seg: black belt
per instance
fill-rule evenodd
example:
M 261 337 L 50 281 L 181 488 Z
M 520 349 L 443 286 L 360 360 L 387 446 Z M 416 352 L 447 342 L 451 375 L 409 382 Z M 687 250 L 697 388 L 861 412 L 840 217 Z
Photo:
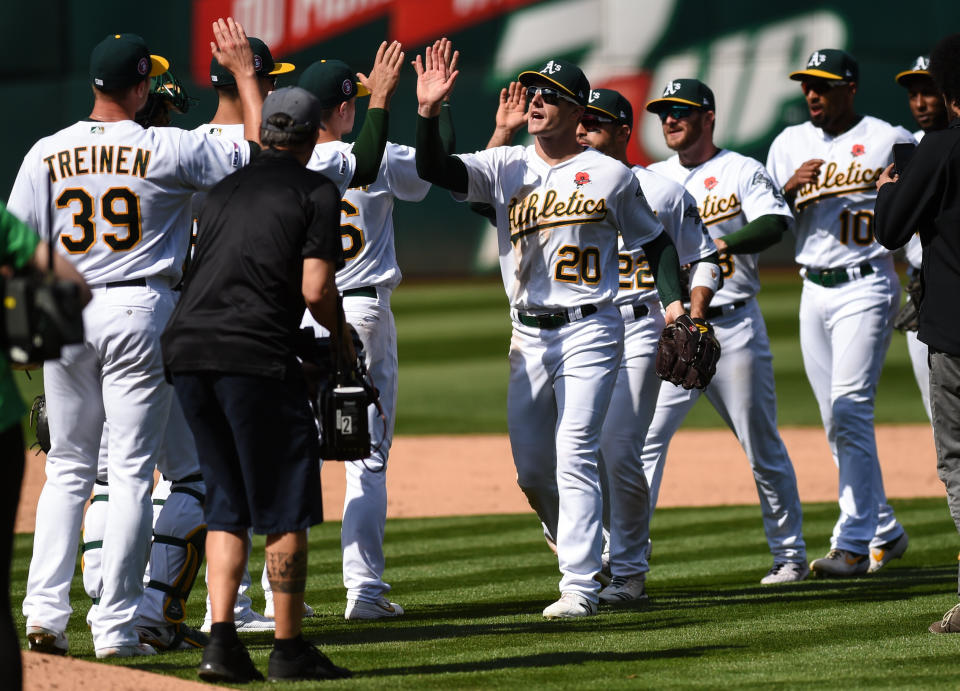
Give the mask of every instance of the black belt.
M 377 291 L 375 287 L 369 286 L 367 287 L 363 287 L 346 290 L 342 292 L 342 297 L 360 297 L 377 298 Z
M 628 321 L 632 319 L 637 320 L 646 316 L 651 312 L 647 304 L 634 304 L 632 305 L 624 305 L 620 306 L 621 316 Z
M 821 269 L 806 269 L 805 278 L 815 283 L 824 287 L 833 287 L 847 282 L 856 278 L 865 277 L 875 273 L 874 267 L 868 262 L 864 262 L 857 267 L 853 267 L 852 270 L 859 270 L 859 276 L 850 274 L 851 269 L 845 267 Z
M 104 286 L 109 288 L 124 287 L 147 287 L 146 278 L 138 278 L 136 279 L 131 279 L 120 281 L 106 282 Z
M 566 324 L 591 315 L 597 312 L 598 308 L 594 305 L 585 305 L 579 308 L 580 314 L 578 317 L 575 313 L 575 308 L 556 313 L 536 315 L 530 314 L 518 313 L 517 318 L 520 323 L 529 327 L 535 327 L 545 329 L 551 329 L 558 328 Z
M 713 307 L 709 307 L 706 312 L 706 319 L 715 319 L 726 315 L 747 305 L 747 301 L 736 301 L 726 305 Z

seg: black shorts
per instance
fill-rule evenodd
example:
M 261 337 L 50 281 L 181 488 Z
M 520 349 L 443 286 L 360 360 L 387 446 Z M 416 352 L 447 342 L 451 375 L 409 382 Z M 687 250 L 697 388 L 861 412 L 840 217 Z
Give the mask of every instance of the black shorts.
M 203 372 L 173 374 L 173 383 L 196 442 L 201 470 L 206 486 L 205 516 L 209 530 L 236 532 L 252 527 L 255 532 L 268 535 L 298 531 L 322 522 L 318 432 L 308 404 L 306 387 L 301 374 L 294 369 L 285 380 L 250 375 Z

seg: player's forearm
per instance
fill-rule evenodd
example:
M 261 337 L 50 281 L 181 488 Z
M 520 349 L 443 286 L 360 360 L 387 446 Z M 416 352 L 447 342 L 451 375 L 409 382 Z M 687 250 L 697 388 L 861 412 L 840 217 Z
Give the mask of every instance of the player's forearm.
M 759 252 L 778 243 L 788 227 L 788 220 L 786 216 L 774 214 L 769 214 L 758 217 L 738 230 L 722 237 L 727 252 L 731 254 L 750 254 Z
M 662 305 L 666 307 L 677 301 L 681 300 L 682 293 L 681 286 L 681 273 L 677 251 L 675 246 L 667 234 L 663 231 L 653 240 L 643 245 L 643 250 L 650 267 Z
M 439 133 L 443 146 L 444 153 L 451 154 L 456 150 L 456 136 L 453 122 L 451 109 L 449 103 L 444 102 L 441 107 L 438 121 Z
M 418 115 L 417 124 L 416 149 L 416 159 L 417 173 L 422 179 L 460 194 L 465 194 L 468 190 L 468 175 L 465 164 L 457 157 L 445 153 L 439 132 L 439 123 L 437 117 L 426 118 Z
M 367 112 L 363 125 L 352 150 L 356 160 L 356 168 L 349 187 L 360 187 L 371 184 L 377 179 L 387 139 L 389 119 L 388 112 L 381 108 L 370 108 Z
M 519 128 L 517 129 L 513 129 L 502 127 L 496 127 L 491 137 L 486 146 L 486 149 L 489 149 L 501 146 L 508 146 L 512 144 L 512 140 Z
M 260 131 L 263 100 L 257 81 L 256 75 L 251 70 L 251 74 L 236 75 L 237 87 L 241 102 L 243 112 L 244 132 L 245 139 L 260 146 Z
M 691 289 L 691 295 L 689 315 L 693 318 L 698 318 L 705 319 L 709 304 L 712 299 L 714 292 L 708 288 L 700 286 Z

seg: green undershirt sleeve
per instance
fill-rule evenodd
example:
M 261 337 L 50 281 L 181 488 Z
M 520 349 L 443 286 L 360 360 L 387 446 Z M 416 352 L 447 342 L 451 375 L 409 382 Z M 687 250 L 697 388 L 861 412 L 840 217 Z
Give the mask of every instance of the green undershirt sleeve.
M 738 230 L 722 237 L 728 248 L 728 252 L 732 254 L 750 254 L 759 252 L 772 246 L 779 242 L 783 233 L 788 227 L 788 217 L 776 214 L 767 214 L 759 217 L 748 223 Z
M 456 137 L 453 122 L 451 108 L 448 103 L 444 103 L 441 107 L 439 118 L 439 133 L 443 146 L 444 153 L 451 154 L 456 150 Z
M 360 187 L 372 184 L 377 179 L 387 139 L 389 118 L 387 110 L 379 108 L 372 108 L 367 111 L 364 123 L 353 146 L 352 152 L 356 160 L 356 168 L 349 187 Z
M 643 245 L 643 250 L 650 267 L 662 305 L 666 307 L 673 302 L 681 299 L 681 279 L 678 254 L 675 246 L 667 234 L 663 231 L 653 240 Z
M 422 179 L 457 193 L 466 194 L 468 190 L 469 180 L 466 166 L 458 157 L 445 153 L 440 135 L 438 117 L 426 118 L 418 115 L 417 120 L 416 147 L 416 159 L 417 173 Z

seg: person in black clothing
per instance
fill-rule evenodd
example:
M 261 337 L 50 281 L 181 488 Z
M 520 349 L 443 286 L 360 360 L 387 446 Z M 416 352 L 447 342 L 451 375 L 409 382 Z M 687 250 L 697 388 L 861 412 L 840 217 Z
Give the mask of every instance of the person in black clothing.
M 207 487 L 205 514 L 208 526 L 207 551 L 212 618 L 211 639 L 197 673 L 206 681 L 240 682 L 263 679 L 236 634 L 232 609 L 246 560 L 246 528 L 266 535 L 267 572 L 274 592 L 276 627 L 268 674 L 270 679 L 324 679 L 350 676 L 302 638 L 301 624 L 307 569 L 306 528 L 322 521 L 318 439 L 302 366 L 296 356 L 299 327 L 305 308 L 338 339 L 345 331 L 337 309 L 336 270 L 343 266 L 340 232 L 340 193 L 328 176 L 304 168 L 316 144 L 322 110 L 316 98 L 303 89 L 292 87 L 273 92 L 264 102 L 260 135 L 265 149 L 248 167 L 229 176 L 211 190 L 199 214 L 201 244 L 184 281 L 183 295 L 163 335 L 164 362 L 194 434 Z
M 919 316 L 919 339 L 929 347 L 931 413 L 938 460 L 938 473 L 946 488 L 948 503 L 953 520 L 960 532 L 960 325 L 957 319 L 956 297 L 960 289 L 960 33 L 940 40 L 931 54 L 929 71 L 942 95 L 951 121 L 946 130 L 927 132 L 909 164 L 897 177 L 890 165 L 877 181 L 878 193 L 875 210 L 875 234 L 878 242 L 890 249 L 903 246 L 915 232 L 919 232 L 922 246 L 921 297 Z M 934 633 L 960 633 L 960 607 L 958 603 L 928 629 Z

